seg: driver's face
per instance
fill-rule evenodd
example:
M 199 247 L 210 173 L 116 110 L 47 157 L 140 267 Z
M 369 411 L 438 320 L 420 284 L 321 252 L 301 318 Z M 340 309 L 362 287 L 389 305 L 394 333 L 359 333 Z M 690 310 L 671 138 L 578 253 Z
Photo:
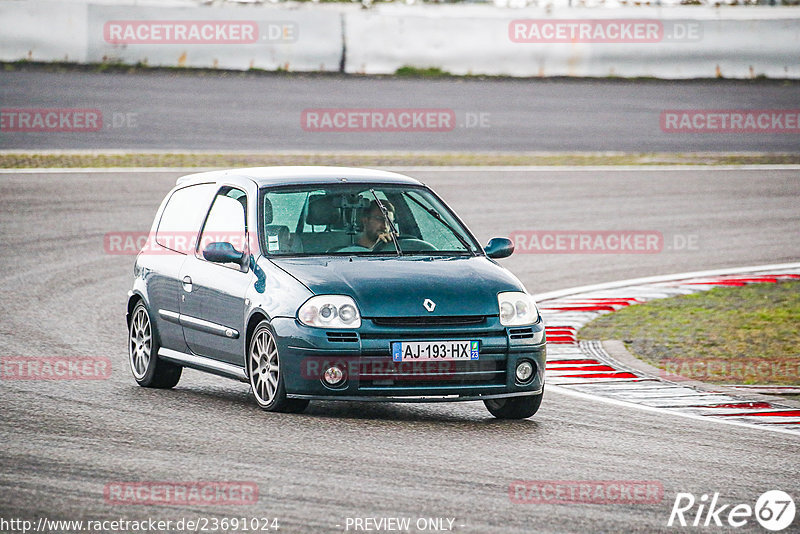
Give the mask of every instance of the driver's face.
M 379 209 L 372 209 L 366 216 L 362 217 L 362 223 L 365 235 L 372 240 L 377 240 L 381 234 L 387 234 L 390 230 L 389 226 Z M 394 223 L 394 214 L 390 211 L 388 211 L 388 216 Z

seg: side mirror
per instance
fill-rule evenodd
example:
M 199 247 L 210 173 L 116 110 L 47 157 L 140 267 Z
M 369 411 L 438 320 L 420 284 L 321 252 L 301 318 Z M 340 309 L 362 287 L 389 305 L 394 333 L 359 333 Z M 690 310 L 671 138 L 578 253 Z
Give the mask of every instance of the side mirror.
M 484 249 L 485 253 L 489 258 L 498 259 L 505 258 L 511 255 L 514 251 L 514 244 L 510 239 L 504 238 L 492 238 Z
M 203 251 L 203 256 L 206 260 L 217 263 L 233 263 L 242 265 L 244 253 L 237 251 L 229 242 L 212 242 Z

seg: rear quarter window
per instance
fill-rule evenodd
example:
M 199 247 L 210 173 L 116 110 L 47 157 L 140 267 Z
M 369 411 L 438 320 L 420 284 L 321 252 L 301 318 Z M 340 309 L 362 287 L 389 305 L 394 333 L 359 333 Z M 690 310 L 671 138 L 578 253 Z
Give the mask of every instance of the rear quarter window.
M 185 254 L 193 250 L 195 241 L 216 189 L 215 184 L 208 183 L 188 186 L 174 191 L 170 197 L 162 213 L 156 232 L 156 242 L 163 247 Z

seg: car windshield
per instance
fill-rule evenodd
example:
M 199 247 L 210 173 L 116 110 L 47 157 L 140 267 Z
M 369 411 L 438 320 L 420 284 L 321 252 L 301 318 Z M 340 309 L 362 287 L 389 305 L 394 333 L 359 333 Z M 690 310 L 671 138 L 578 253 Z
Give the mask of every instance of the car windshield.
M 424 187 L 377 184 L 310 185 L 261 189 L 260 207 L 262 247 L 270 255 L 373 255 L 377 254 L 410 255 L 473 255 L 480 251 L 475 239 L 456 217 L 431 191 Z

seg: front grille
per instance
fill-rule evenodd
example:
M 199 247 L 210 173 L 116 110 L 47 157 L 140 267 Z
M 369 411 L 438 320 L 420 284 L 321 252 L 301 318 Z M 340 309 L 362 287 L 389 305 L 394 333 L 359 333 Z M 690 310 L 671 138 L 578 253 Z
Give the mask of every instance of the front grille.
M 459 331 L 438 330 L 434 331 L 422 329 L 414 330 L 410 329 L 408 330 L 396 331 L 388 330 L 381 332 L 365 332 L 361 333 L 361 340 L 379 340 L 398 341 L 399 339 L 408 340 L 459 340 L 480 339 L 488 337 L 502 337 L 505 342 L 505 330 L 479 331 Z M 494 352 L 490 348 L 490 352 Z
M 396 362 L 382 358 L 364 358 L 359 363 L 359 374 L 358 385 L 359 389 L 381 389 L 421 387 L 430 388 L 453 386 L 486 386 L 506 384 L 506 359 L 490 359 L 475 361 L 430 361 Z
M 331 342 L 358 342 L 358 334 L 354 332 L 326 332 L 328 341 Z
M 533 329 L 530 327 L 525 327 L 521 328 L 509 328 L 508 332 L 511 339 L 529 339 L 534 337 Z
M 372 319 L 373 323 L 378 326 L 399 327 L 450 326 L 475 325 L 485 323 L 486 316 L 479 315 L 475 316 L 422 316 L 400 317 L 381 317 Z

